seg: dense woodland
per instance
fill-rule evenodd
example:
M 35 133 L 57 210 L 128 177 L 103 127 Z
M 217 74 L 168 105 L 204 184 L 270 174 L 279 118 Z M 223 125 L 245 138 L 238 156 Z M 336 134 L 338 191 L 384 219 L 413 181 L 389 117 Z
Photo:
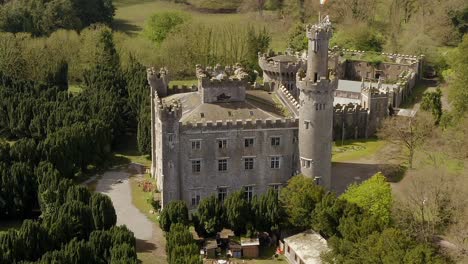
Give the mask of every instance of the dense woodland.
M 132 233 L 124 227 L 115 227 L 116 215 L 111 201 L 107 196 L 90 192 L 86 187 L 73 184 L 73 180 L 87 172 L 90 168 L 106 166 L 110 161 L 113 147 L 129 130 L 137 130 L 137 120 L 146 92 L 144 67 L 136 62 L 126 69 L 121 68 L 119 58 L 114 46 L 112 32 L 104 27 L 94 28 L 94 47 L 93 54 L 96 64 L 88 63 L 83 73 L 83 92 L 78 95 L 68 93 L 68 66 L 66 62 L 52 57 L 47 61 L 29 59 L 42 52 L 41 46 L 30 47 L 31 54 L 22 50 L 33 38 L 9 34 L 2 35 L 2 43 L 6 45 L 2 51 L 2 67 L 0 71 L 0 124 L 2 137 L 16 141 L 12 146 L 5 142 L 0 143 L 0 220 L 22 219 L 35 216 L 37 211 L 41 212 L 39 221 L 26 220 L 20 229 L 0 233 L 0 263 L 16 263 L 22 261 L 35 261 L 39 263 L 112 263 L 136 263 L 135 240 Z M 49 66 L 29 73 L 11 71 L 12 60 L 21 61 L 29 67 L 40 67 L 39 62 Z M 9 46 L 12 41 L 21 44 Z M 23 251 L 27 247 L 31 252 Z
M 25 220 L 20 228 L 0 233 L 0 263 L 136 263 L 135 238 L 125 227 L 116 227 L 115 209 L 107 196 L 92 193 L 74 182 L 93 169 L 109 166 L 116 145 L 128 134 L 137 134 L 139 152 L 150 153 L 150 110 L 145 68 L 149 66 L 167 66 L 172 78 L 193 78 L 195 63 L 205 65 L 243 63 L 251 73 L 252 81 L 258 78 L 257 53 L 268 51 L 272 43 L 271 28 L 248 23 L 225 25 L 205 24 L 194 19 L 188 12 L 158 12 L 149 19 L 138 38 L 111 30 L 115 9 L 111 1 L 41 0 L 0 0 L 0 131 L 0 220 Z M 450 172 L 436 154 L 441 152 L 448 158 L 466 163 L 468 150 L 468 64 L 468 5 L 464 0 L 435 1 L 395 0 L 330 0 L 320 11 L 329 15 L 336 28 L 332 44 L 346 48 L 426 55 L 425 65 L 435 68 L 442 90 L 424 94 L 420 114 L 412 120 L 389 119 L 379 133 L 380 138 L 400 144 L 409 153 L 406 177 L 411 177 L 415 184 L 396 199 L 384 177 L 379 174 L 360 185 L 352 186 L 341 197 L 327 192 L 302 176 L 294 177 L 279 194 L 272 190 L 248 202 L 242 192 L 231 193 L 222 205 L 215 196 L 204 199 L 190 222 L 187 207 L 181 202 L 171 203 L 161 214 L 160 224 L 166 235 L 169 263 L 199 263 L 198 251 L 189 231 L 192 224 L 200 235 L 209 236 L 228 226 L 238 234 L 252 235 L 263 231 L 278 235 L 285 230 L 299 231 L 312 228 L 328 239 L 331 251 L 322 258 L 328 263 L 448 263 L 458 261 L 468 250 L 466 236 L 467 218 L 466 172 Z M 259 19 L 280 21 L 290 30 L 284 35 L 290 48 L 299 51 L 305 49 L 304 24 L 316 21 L 320 10 L 318 1 L 306 0 L 227 1 L 207 0 L 177 0 L 172 2 L 187 3 L 199 9 L 224 10 L 231 12 L 254 12 Z M 457 246 L 456 252 L 445 252 L 433 241 L 438 239 L 447 239 Z M 421 156 L 429 157 L 431 169 L 410 168 Z M 81 88 L 79 93 L 69 92 L 70 85 Z M 448 101 L 449 107 L 442 108 L 442 97 Z

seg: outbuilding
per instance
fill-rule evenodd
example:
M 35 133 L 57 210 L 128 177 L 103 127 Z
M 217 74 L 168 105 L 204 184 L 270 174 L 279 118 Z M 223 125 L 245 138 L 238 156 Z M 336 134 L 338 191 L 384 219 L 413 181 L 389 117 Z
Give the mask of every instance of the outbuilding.
M 307 231 L 294 235 L 284 239 L 284 249 L 283 251 L 289 263 L 294 264 L 318 264 L 322 263 L 320 256 L 321 253 L 328 251 L 327 241 L 319 234 L 312 230 L 307 230 Z
M 259 256 L 259 245 L 260 247 L 259 239 L 257 238 L 241 238 L 242 256 L 246 258 L 258 258 Z

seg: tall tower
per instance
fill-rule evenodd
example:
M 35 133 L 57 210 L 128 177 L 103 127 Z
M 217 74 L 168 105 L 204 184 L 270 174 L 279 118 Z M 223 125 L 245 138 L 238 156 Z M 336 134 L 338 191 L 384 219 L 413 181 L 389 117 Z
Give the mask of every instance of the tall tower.
M 300 104 L 299 115 L 299 146 L 300 164 L 301 172 L 304 176 L 313 178 L 319 184 L 328 188 L 331 188 L 331 170 L 333 111 L 334 90 L 337 82 L 330 82 L 328 67 L 328 52 L 329 40 L 332 35 L 332 28 L 327 16 L 325 19 L 314 25 L 307 26 L 307 36 L 309 41 L 307 67 L 307 71 L 306 76 L 297 75 L 297 86 L 300 92 L 299 99 Z

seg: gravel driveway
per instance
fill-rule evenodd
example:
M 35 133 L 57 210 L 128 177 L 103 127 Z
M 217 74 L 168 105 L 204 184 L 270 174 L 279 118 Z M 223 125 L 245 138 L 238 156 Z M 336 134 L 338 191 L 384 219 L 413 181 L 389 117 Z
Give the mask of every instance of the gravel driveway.
M 111 199 L 115 208 L 117 216 L 117 225 L 126 225 L 134 234 L 137 239 L 144 240 L 151 240 L 153 233 L 153 223 L 132 204 L 131 188 L 128 177 L 129 179 L 130 174 L 122 171 L 108 171 L 102 175 L 97 184 L 96 191 L 108 195 Z M 117 182 L 121 179 L 121 183 Z

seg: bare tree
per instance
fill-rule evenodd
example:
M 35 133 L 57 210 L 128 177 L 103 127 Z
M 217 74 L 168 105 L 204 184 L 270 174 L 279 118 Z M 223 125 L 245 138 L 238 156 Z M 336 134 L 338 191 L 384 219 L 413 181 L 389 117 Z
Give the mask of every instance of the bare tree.
M 465 205 L 468 200 L 465 190 L 466 184 L 465 182 L 466 178 L 459 174 L 450 173 L 445 167 L 436 168 L 428 165 L 425 169 L 410 171 L 399 185 L 396 197 L 394 217 L 401 227 L 406 229 L 417 238 L 424 241 L 432 241 L 435 236 L 443 235 L 455 228 L 458 232 L 463 231 L 458 228 L 466 225 L 466 221 L 464 217 L 465 211 Z
M 435 127 L 434 125 L 434 121 L 430 115 L 426 113 L 417 113 L 419 114 L 409 117 L 401 116 L 391 117 L 385 120 L 378 132 L 378 137 L 393 143 L 404 146 L 408 151 L 408 164 L 410 169 L 413 169 L 413 160 L 416 149 L 421 146 L 431 133 Z

